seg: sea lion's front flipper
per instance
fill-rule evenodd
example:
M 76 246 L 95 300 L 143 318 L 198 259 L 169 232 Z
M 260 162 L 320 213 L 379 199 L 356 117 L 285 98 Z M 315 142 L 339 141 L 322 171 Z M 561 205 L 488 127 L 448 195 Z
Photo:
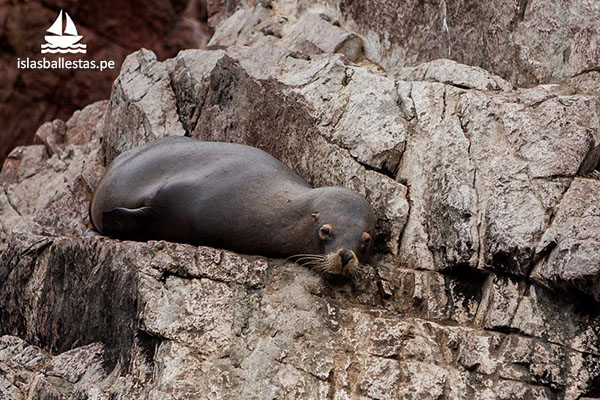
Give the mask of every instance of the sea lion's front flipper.
M 151 218 L 154 213 L 154 208 L 145 206 L 135 209 L 123 208 L 119 207 L 103 213 L 102 225 L 104 234 L 108 236 L 122 239 L 145 240 L 150 234 L 150 226 Z

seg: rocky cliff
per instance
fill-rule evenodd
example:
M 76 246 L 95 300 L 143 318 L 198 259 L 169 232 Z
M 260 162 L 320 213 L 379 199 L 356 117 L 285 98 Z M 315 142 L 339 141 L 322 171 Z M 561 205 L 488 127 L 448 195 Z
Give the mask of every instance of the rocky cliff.
M 108 98 L 111 84 L 118 74 L 120 66 L 127 55 L 143 46 L 151 49 L 162 59 L 173 56 L 182 48 L 203 48 L 210 37 L 209 17 L 217 17 L 221 9 L 213 5 L 209 13 L 207 0 L 131 1 L 105 0 L 97 1 L 61 0 L 34 0 L 25 2 L 3 1 L 0 5 L 0 115 L 0 164 L 15 146 L 31 144 L 36 130 L 44 122 L 58 118 L 66 119 L 76 110 L 92 102 Z M 87 54 L 83 57 L 64 54 L 40 54 L 40 45 L 44 43 L 44 35 L 61 10 L 68 12 L 73 18 L 83 43 L 87 45 Z M 103 70 L 67 69 L 19 69 L 17 60 L 56 60 L 60 57 L 76 60 L 114 61 L 116 68 Z
M 570 56 L 559 68 L 539 55 L 540 69 L 526 70 L 507 48 L 525 48 L 523 43 L 544 42 L 542 25 L 528 30 L 528 22 L 547 18 L 536 2 L 520 2 L 507 12 L 516 19 L 493 17 L 511 33 L 478 27 L 505 39 L 502 45 L 482 49 L 469 39 L 468 22 L 478 10 L 453 9 L 444 2 L 427 2 L 408 11 L 440 15 L 429 29 L 388 2 L 282 1 L 219 5 L 231 11 L 219 24 L 207 50 L 188 50 L 160 63 L 151 51 L 139 50 L 126 58 L 108 101 L 91 104 L 64 121 L 57 120 L 42 125 L 35 134 L 41 144 L 14 149 L 5 163 L 0 176 L 0 380 L 0 398 L 182 399 L 203 398 L 405 399 L 572 399 L 600 397 L 600 172 L 600 100 L 589 55 L 594 46 L 572 30 L 575 25 L 590 32 L 598 27 L 596 3 L 578 1 L 581 20 L 560 19 Z M 304 267 L 280 260 L 243 256 L 216 249 L 163 242 L 130 242 L 81 235 L 87 230 L 87 202 L 106 165 L 120 153 L 157 138 L 173 135 L 245 143 L 267 150 L 316 186 L 341 185 L 363 194 L 378 213 L 377 258 L 358 281 L 329 280 Z M 440 48 L 405 57 L 416 49 L 406 37 L 425 38 L 437 29 L 459 32 L 449 43 L 474 57 L 460 60 L 472 64 L 485 57 L 484 69 L 448 60 Z M 482 19 L 507 11 L 500 6 L 485 11 Z

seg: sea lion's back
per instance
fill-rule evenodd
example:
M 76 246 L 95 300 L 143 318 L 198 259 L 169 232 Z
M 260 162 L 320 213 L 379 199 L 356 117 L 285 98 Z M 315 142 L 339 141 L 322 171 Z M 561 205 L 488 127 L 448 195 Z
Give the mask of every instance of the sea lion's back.
M 95 227 L 101 231 L 101 217 L 102 213 L 118 207 L 135 209 L 144 205 L 164 186 L 174 182 L 194 182 L 197 187 L 230 186 L 244 185 L 251 181 L 268 186 L 267 180 L 271 177 L 276 177 L 276 184 L 281 186 L 283 182 L 293 185 L 309 186 L 306 182 L 281 162 L 262 150 L 245 145 L 221 142 L 205 142 L 186 137 L 167 137 L 128 151 L 120 155 L 109 165 L 94 194 L 90 207 L 90 216 Z

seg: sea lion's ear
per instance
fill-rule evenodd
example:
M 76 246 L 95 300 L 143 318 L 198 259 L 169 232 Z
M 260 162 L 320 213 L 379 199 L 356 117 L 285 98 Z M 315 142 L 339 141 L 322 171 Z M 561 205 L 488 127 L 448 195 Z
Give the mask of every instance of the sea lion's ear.
M 318 221 L 319 215 L 319 213 L 312 213 L 311 215 L 315 221 Z

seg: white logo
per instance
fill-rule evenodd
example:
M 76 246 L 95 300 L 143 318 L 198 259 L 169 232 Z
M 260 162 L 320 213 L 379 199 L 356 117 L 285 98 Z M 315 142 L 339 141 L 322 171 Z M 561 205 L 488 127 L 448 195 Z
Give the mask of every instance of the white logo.
M 87 44 L 75 44 L 83 38 L 78 33 L 74 24 L 67 12 L 64 13 L 66 18 L 66 25 L 63 31 L 63 11 L 61 10 L 57 18 L 47 31 L 55 35 L 46 35 L 45 37 L 46 43 L 41 45 L 41 53 L 86 53 Z

